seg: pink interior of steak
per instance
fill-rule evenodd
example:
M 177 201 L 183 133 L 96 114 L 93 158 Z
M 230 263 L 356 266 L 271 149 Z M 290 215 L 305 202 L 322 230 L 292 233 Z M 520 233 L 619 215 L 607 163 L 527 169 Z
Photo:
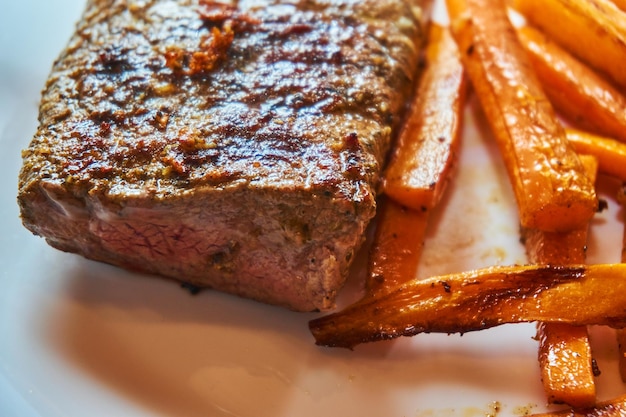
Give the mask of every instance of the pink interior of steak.
M 345 201 L 332 201 L 328 197 L 303 194 L 266 193 L 261 196 L 235 188 L 218 193 L 211 188 L 194 190 L 194 195 L 174 200 L 158 201 L 137 196 L 132 202 L 126 196 L 120 204 L 114 196 L 92 195 L 86 199 L 75 200 L 66 198 L 62 186 L 45 182 L 36 209 L 45 209 L 50 220 L 35 232 L 47 237 L 50 244 L 62 250 L 78 253 L 90 258 L 116 264 L 129 269 L 163 275 L 201 287 L 209 287 L 255 299 L 304 311 L 331 308 L 340 283 L 336 277 L 345 277 L 355 249 L 360 243 L 366 223 L 363 219 L 373 215 L 355 212 L 353 203 Z

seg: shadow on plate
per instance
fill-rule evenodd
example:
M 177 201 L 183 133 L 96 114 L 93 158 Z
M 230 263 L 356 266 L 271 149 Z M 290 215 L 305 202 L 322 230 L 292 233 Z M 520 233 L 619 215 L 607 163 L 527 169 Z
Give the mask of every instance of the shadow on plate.
M 444 335 L 423 335 L 413 338 L 360 346 L 353 351 L 316 347 L 306 322 L 319 314 L 297 313 L 210 291 L 192 295 L 175 282 L 134 274 L 65 254 L 58 254 L 67 262 L 60 298 L 46 320 L 46 339 L 67 362 L 130 409 L 146 409 L 155 415 L 206 416 L 253 416 L 312 415 L 361 412 L 366 410 L 374 415 L 406 415 L 425 408 L 449 407 L 450 401 L 443 393 L 465 399 L 468 404 L 484 405 L 493 400 L 491 393 L 518 393 L 522 390 L 535 397 L 540 393 L 538 374 L 534 368 L 536 343 L 532 340 L 533 330 L 527 327 L 500 328 L 481 335 L 450 336 Z

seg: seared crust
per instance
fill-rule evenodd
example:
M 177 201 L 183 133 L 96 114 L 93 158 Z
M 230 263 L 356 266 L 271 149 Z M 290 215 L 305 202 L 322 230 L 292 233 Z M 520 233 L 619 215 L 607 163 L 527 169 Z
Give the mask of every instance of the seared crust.
M 351 258 L 375 209 L 375 189 L 382 164 L 416 74 L 425 10 L 416 7 L 425 1 L 241 1 L 236 7 L 208 1 L 154 0 L 150 1 L 91 0 L 66 50 L 55 63 L 41 100 L 39 128 L 25 154 L 18 197 L 25 226 L 58 248 L 108 262 L 219 289 L 298 310 L 331 308 L 335 293 L 342 283 Z

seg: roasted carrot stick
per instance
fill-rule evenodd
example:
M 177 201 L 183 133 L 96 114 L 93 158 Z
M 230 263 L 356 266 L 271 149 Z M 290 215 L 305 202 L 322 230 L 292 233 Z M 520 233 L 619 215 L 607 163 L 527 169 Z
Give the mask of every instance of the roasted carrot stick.
M 597 404 L 593 407 L 580 409 L 569 409 L 552 412 L 538 414 L 534 414 L 528 417 L 619 417 L 626 416 L 626 395 L 612 400 L 606 401 Z
M 318 345 L 349 348 L 363 343 L 433 332 L 450 333 L 464 333 L 488 328 L 507 323 L 530 322 L 534 321 L 557 322 L 580 326 L 589 325 L 608 325 L 612 327 L 624 327 L 626 320 L 623 298 L 626 288 L 626 264 L 550 266 L 542 265 L 510 266 L 500 266 L 410 281 L 381 296 L 363 299 L 338 312 L 310 321 L 309 327 Z
M 626 12 L 622 11 L 611 0 L 514 0 L 513 5 L 532 25 L 539 28 L 562 46 L 593 67 L 609 75 L 615 82 L 626 87 Z
M 568 324 L 540 322 L 538 326 L 539 354 L 539 360 L 542 384 L 549 404 L 566 404 L 577 408 L 594 406 L 596 399 L 596 390 L 588 331 L 586 326 L 573 326 Z
M 539 351 L 538 355 L 542 382 L 549 403 L 557 404 L 564 403 L 576 407 L 589 407 L 595 405 L 596 393 L 590 344 L 586 326 L 571 326 L 567 324 L 542 322 L 538 326 Z M 529 261 L 538 264 L 573 264 L 585 262 L 585 249 L 587 242 L 587 226 L 568 232 L 545 232 L 537 230 L 525 230 L 523 233 Z M 583 155 L 582 160 L 590 180 L 595 181 L 597 163 L 595 158 Z
M 450 170 L 458 150 L 467 83 L 456 45 L 447 27 L 431 24 L 426 52 L 426 66 L 423 72 L 417 89 L 416 98 L 409 111 L 409 115 L 399 136 L 397 146 L 391 158 L 383 179 L 383 191 L 398 203 L 416 210 L 427 210 L 432 208 L 439 200 L 446 186 Z
M 578 153 L 592 155 L 597 158 L 599 166 L 599 171 L 610 176 L 626 181 L 626 144 L 612 139 L 603 137 L 576 129 L 568 128 L 566 131 L 567 138 L 570 143 Z
M 377 211 L 377 219 L 376 230 L 369 256 L 368 271 L 366 282 L 366 295 L 370 296 L 383 294 L 398 285 L 412 279 L 416 276 L 429 216 L 429 212 L 413 210 L 402 206 L 388 198 L 383 198 L 380 202 Z
M 597 203 L 593 185 L 587 178 L 579 158 L 567 142 L 563 128 L 557 119 L 553 109 L 540 84 L 509 20 L 504 2 L 499 0 L 447 0 L 453 35 L 461 52 L 462 61 L 483 108 L 502 154 L 517 201 L 522 226 L 549 231 L 565 231 L 580 227 L 588 222 L 594 214 Z
M 570 264 L 583 263 L 585 256 L 585 252 L 587 233 L 586 227 L 568 232 L 542 232 L 536 229 L 532 230 L 522 230 L 523 240 L 525 244 L 529 262 L 541 264 Z
M 611 0 L 617 7 L 624 11 L 626 11 L 626 0 Z
M 618 344 L 618 351 L 619 355 L 618 360 L 620 374 L 622 381 L 626 382 L 626 328 L 616 329 L 616 336 Z M 621 262 L 626 264 L 626 188 L 626 184 L 622 184 L 622 186 L 618 193 L 617 199 L 622 208 L 624 227 L 623 239 L 622 243 Z
M 467 85 L 456 47 L 447 27 L 431 24 L 426 52 L 426 65 L 416 92 L 416 96 L 383 180 L 383 190 L 387 197 L 380 200 L 377 221 L 377 227 L 370 254 L 366 287 L 367 295 L 380 294 L 416 276 L 430 210 L 439 202 L 449 178 L 460 138 L 460 129 Z
M 548 97 L 557 110 L 572 122 L 589 130 L 626 142 L 626 97 L 616 88 L 604 78 L 548 38 L 545 34 L 534 28 L 526 26 L 518 29 L 518 35 L 530 58 L 534 69 Z

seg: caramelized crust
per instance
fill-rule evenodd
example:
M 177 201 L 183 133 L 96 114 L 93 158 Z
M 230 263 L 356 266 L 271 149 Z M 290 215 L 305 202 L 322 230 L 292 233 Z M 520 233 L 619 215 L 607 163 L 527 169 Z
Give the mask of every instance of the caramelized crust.
M 375 211 L 375 189 L 381 167 L 416 76 L 428 1 L 355 0 L 243 1 L 227 4 L 203 0 L 153 0 L 149 1 L 91 0 L 67 47 L 55 63 L 41 100 L 40 126 L 24 155 L 18 198 L 24 225 L 56 247 L 103 261 L 302 310 L 330 308 L 366 226 Z

